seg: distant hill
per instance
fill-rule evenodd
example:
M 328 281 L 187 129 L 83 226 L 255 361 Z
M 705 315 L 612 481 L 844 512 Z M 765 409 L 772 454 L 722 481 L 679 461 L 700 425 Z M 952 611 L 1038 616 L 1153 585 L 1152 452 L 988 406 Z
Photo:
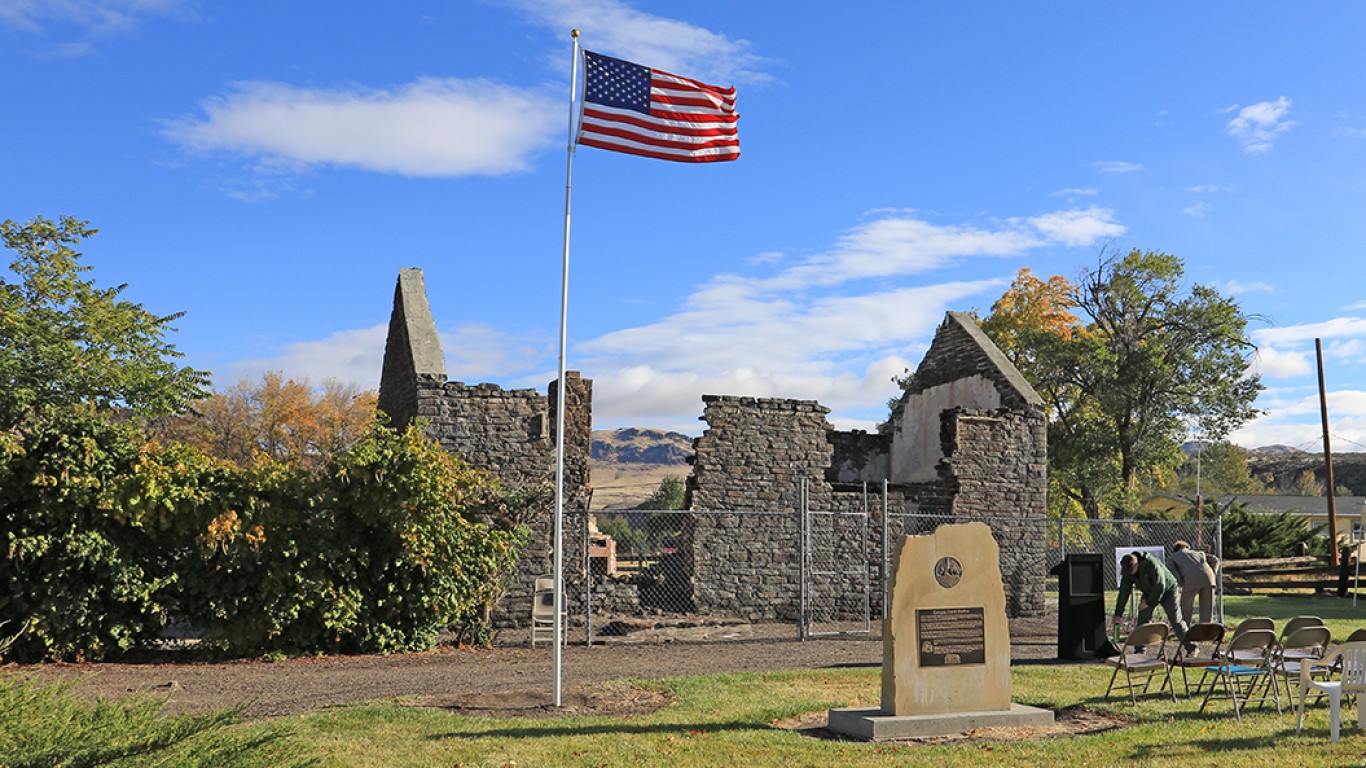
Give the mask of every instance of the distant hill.
M 650 429 L 624 428 L 612 430 L 594 430 L 591 449 L 593 497 L 592 508 L 596 510 L 630 508 L 648 499 L 666 477 L 686 477 L 692 470 L 687 460 L 693 453 L 693 438 L 681 433 Z
M 684 434 L 651 429 L 622 428 L 613 430 L 595 430 L 592 435 L 591 457 L 594 463 L 686 464 L 686 458 L 693 454 L 693 438 Z
M 1305 452 L 1297 448 L 1290 446 L 1277 444 L 1248 450 L 1249 457 L 1275 457 L 1293 455 L 1305 455 Z
M 1310 453 L 1283 446 L 1274 446 L 1249 452 L 1249 467 L 1255 478 L 1265 475 L 1273 476 L 1278 487 L 1289 488 L 1304 471 L 1312 471 L 1321 483 L 1327 475 L 1323 453 Z M 1366 453 L 1333 453 L 1334 484 L 1349 489 L 1353 495 L 1366 496 Z

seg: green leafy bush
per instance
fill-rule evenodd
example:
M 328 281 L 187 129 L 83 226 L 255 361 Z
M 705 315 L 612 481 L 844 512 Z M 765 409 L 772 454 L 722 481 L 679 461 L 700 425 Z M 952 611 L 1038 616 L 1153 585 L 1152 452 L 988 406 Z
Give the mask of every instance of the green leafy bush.
M 167 449 L 156 464 L 160 468 L 179 458 L 178 471 L 199 488 L 215 488 L 204 498 L 182 494 L 183 509 L 164 517 L 185 553 L 178 583 L 177 614 L 204 632 L 210 644 L 230 655 L 330 652 L 394 652 L 430 648 L 441 627 L 479 618 L 516 560 L 526 529 L 492 527 L 475 519 L 499 503 L 499 488 L 489 474 L 469 468 L 412 427 L 400 434 L 378 424 L 324 474 L 307 473 L 266 459 L 252 470 L 235 470 L 199 456 L 198 465 L 185 460 L 184 446 Z M 142 488 L 161 487 L 150 471 L 143 474 Z
M 19 427 L 16 449 L 0 458 L 0 585 L 0 616 L 27 624 L 28 631 L 14 641 L 9 656 L 18 659 L 97 659 L 155 639 L 164 623 L 166 598 L 176 576 L 147 554 L 157 547 L 152 533 L 123 519 L 113 508 L 115 479 L 130 472 L 139 455 L 140 438 L 135 429 L 112 423 L 85 406 L 47 408 L 43 417 Z
M 401 434 L 379 424 L 324 472 L 308 472 L 265 459 L 252 468 L 236 467 L 183 445 L 144 443 L 135 431 L 88 410 L 71 409 L 22 431 L 15 450 L 0 456 L 0 584 L 0 616 L 27 622 L 30 630 L 16 640 L 8 657 L 20 660 L 100 658 L 151 643 L 172 618 L 203 632 L 208 647 L 232 656 L 286 653 L 405 651 L 430 647 L 441 627 L 463 623 L 476 639 L 527 535 L 508 499 L 491 475 L 468 467 L 412 428 Z

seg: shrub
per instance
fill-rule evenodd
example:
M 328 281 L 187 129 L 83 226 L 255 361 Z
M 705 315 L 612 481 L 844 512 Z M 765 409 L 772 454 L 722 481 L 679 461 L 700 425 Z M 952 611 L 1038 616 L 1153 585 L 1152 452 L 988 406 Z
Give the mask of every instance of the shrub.
M 256 727 L 246 733 L 232 727 L 238 720 L 241 707 L 209 714 L 161 716 L 165 700 L 141 696 L 115 701 L 86 702 L 71 693 L 72 682 L 42 685 L 10 676 L 0 676 L 0 759 L 12 766 L 174 765 L 179 766 L 266 766 L 309 765 L 300 745 L 291 739 L 289 727 L 277 723 Z
M 1252 512 L 1244 503 L 1232 502 L 1223 510 L 1223 552 L 1226 559 L 1274 558 L 1295 555 L 1302 543 L 1306 545 L 1310 554 L 1322 555 L 1327 553 L 1327 539 L 1322 534 L 1322 526 L 1312 530 L 1304 520 L 1287 512 L 1269 513 Z
M 506 495 L 492 477 L 452 457 L 413 427 L 401 434 L 378 424 L 324 472 L 294 469 L 267 458 L 247 469 L 214 459 L 187 445 L 144 443 L 137 432 L 90 410 L 66 409 L 20 430 L 0 459 L 0 616 L 25 623 L 28 630 L 14 640 L 8 656 L 18 660 L 97 659 L 154 642 L 171 617 L 202 631 L 208 647 L 232 656 L 286 653 L 405 651 L 430 647 L 442 626 L 461 624 L 467 637 L 485 638 L 488 611 L 502 591 L 526 535 L 517 506 L 535 496 Z
M 469 468 L 412 427 L 401 434 L 378 424 L 324 474 L 307 473 L 267 459 L 249 471 L 204 464 L 196 482 L 206 486 L 223 481 L 208 503 L 200 498 L 171 518 L 191 524 L 171 523 L 184 552 L 177 605 L 185 619 L 205 632 L 209 644 L 228 654 L 409 651 L 430 648 L 440 628 L 452 623 L 476 620 L 501 589 L 503 577 L 516 561 L 525 528 L 497 529 L 474 519 L 499 502 L 498 486 L 489 474 Z
M 15 640 L 9 654 L 16 659 L 97 659 L 155 639 L 165 622 L 165 602 L 175 575 L 147 555 L 156 545 L 146 529 L 127 523 L 113 507 L 115 479 L 129 472 L 139 456 L 140 438 L 134 429 L 112 423 L 90 409 L 78 406 L 49 408 L 42 418 L 20 426 L 15 449 L 0 457 L 0 580 L 0 616 L 26 623 L 27 631 Z

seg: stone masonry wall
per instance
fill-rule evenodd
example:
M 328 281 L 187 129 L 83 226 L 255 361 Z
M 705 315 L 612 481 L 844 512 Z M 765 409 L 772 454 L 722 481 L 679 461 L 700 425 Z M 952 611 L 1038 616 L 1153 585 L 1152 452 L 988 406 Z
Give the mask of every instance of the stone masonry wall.
M 399 430 L 422 418 L 427 432 L 444 448 L 473 466 L 490 472 L 510 489 L 545 487 L 553 493 L 555 477 L 555 423 L 559 397 L 555 381 L 547 385 L 548 397 L 533 389 L 506 390 L 492 383 L 470 385 L 447 379 L 439 337 L 427 300 L 422 270 L 400 269 L 388 331 L 378 404 Z M 566 374 L 565 463 L 564 501 L 566 597 L 582 594 L 582 569 L 574 570 L 575 562 L 581 562 L 591 479 L 592 381 L 571 370 Z M 534 578 L 552 571 L 553 519 L 547 512 L 529 521 L 533 532 L 494 622 L 500 625 L 529 623 Z
M 688 547 L 696 608 L 700 612 L 732 615 L 753 620 L 794 620 L 800 615 L 801 482 L 806 479 L 808 508 L 816 512 L 858 511 L 863 503 L 862 482 L 879 485 L 890 474 L 888 438 L 878 435 L 834 432 L 825 417 L 829 410 L 814 401 L 705 395 L 706 432 L 695 441 L 694 469 L 688 485 L 688 509 L 723 510 L 728 514 L 697 514 Z M 929 429 L 940 457 L 925 480 L 888 486 L 888 501 L 893 533 L 925 533 L 940 522 L 986 518 L 1000 546 L 1009 616 L 1033 613 L 1043 608 L 1046 495 L 1046 421 L 1041 400 L 968 316 L 950 312 L 913 379 L 919 391 L 974 377 L 988 380 L 999 390 L 1002 407 L 990 409 L 951 407 L 921 417 L 938 419 L 917 429 Z M 881 519 L 870 519 L 867 567 L 875 585 L 882 577 Z M 832 530 L 825 539 L 813 538 L 813 557 L 829 554 L 819 547 L 858 553 L 863 543 L 849 540 L 850 530 Z M 861 577 L 842 573 L 826 585 L 835 600 L 861 593 Z M 874 612 L 880 612 L 880 594 L 873 590 Z
M 986 517 L 1001 550 L 1001 570 L 1006 589 L 1008 615 L 1014 616 L 1035 613 L 1043 609 L 1043 587 L 1047 574 L 1044 551 L 1046 506 L 1046 431 L 1042 408 L 1024 411 L 970 412 L 945 412 L 943 419 L 952 439 L 943 468 L 946 484 L 958 490 L 953 496 L 952 514 L 958 520 Z
M 799 612 L 800 578 L 799 508 L 802 478 L 807 480 L 809 498 L 829 500 L 831 491 L 823 476 L 831 463 L 832 447 L 827 439 L 829 410 L 814 401 L 704 395 L 706 430 L 695 442 L 693 473 L 689 480 L 688 509 L 725 511 L 731 514 L 696 516 L 688 551 L 692 559 L 696 609 L 704 613 L 720 613 L 748 619 L 795 621 Z

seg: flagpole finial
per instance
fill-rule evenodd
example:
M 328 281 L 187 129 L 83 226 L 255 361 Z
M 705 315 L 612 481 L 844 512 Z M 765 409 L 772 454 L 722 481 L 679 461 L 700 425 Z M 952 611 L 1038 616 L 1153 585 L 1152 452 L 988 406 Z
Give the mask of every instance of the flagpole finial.
M 576 39 L 580 36 L 579 30 L 577 29 L 572 29 L 571 32 L 571 36 Z

